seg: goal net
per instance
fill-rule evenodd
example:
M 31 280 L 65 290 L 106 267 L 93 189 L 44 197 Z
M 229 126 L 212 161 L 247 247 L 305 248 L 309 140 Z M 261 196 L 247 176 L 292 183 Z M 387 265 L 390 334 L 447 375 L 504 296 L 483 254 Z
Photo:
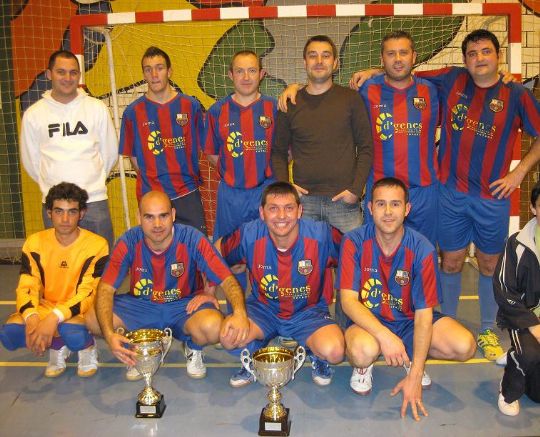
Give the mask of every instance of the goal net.
M 201 0 L 129 1 L 125 0 L 108 3 L 109 13 L 79 13 L 71 17 L 69 47 L 77 54 L 85 67 L 83 81 L 90 94 L 104 101 L 110 107 L 119 128 L 124 108 L 146 92 L 140 64 L 142 55 L 148 46 L 157 45 L 171 56 L 173 70 L 172 83 L 180 92 L 196 97 L 206 110 L 217 100 L 232 92 L 232 85 L 227 76 L 228 65 L 233 54 L 238 50 L 251 49 L 260 55 L 267 74 L 261 85 L 261 92 L 276 97 L 288 83 L 306 81 L 301 52 L 305 41 L 314 34 L 328 34 L 338 46 L 340 66 L 335 76 L 335 82 L 346 85 L 353 71 L 380 65 L 380 42 L 385 34 L 400 29 L 410 32 L 416 43 L 418 69 L 429 69 L 462 64 L 460 45 L 465 35 L 474 29 L 485 28 L 494 32 L 501 41 L 503 68 L 517 75 L 521 74 L 521 6 L 517 3 L 408 3 L 384 1 L 374 4 L 361 4 L 357 1 L 344 0 L 332 5 L 320 0 L 300 1 L 300 6 L 284 0 L 241 0 L 235 1 Z M 111 210 L 116 238 L 130 225 L 136 224 L 135 176 L 127 159 L 111 176 L 108 183 Z M 215 214 L 217 175 L 201 155 L 201 166 L 204 184 L 201 190 L 210 234 Z M 39 209 L 30 214 L 26 195 L 23 200 L 25 209 L 23 236 L 38 230 L 42 227 Z M 33 183 L 23 174 L 22 185 L 15 190 L 28 192 Z M 517 197 L 513 204 L 514 228 L 519 212 Z M 519 159 L 519 146 L 514 156 Z

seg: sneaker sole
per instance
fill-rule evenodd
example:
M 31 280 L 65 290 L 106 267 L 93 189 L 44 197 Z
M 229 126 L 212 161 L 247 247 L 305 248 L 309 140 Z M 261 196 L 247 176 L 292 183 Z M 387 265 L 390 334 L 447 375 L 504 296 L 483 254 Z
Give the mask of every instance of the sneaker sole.
M 433 383 L 431 383 L 427 385 L 423 385 L 422 383 L 422 389 L 425 390 L 429 390 L 431 388 L 432 384 Z
M 94 376 L 97 372 L 97 368 L 93 369 L 85 371 L 77 370 L 77 375 L 82 378 L 88 378 Z
M 235 382 L 229 381 L 229 385 L 233 388 L 241 388 L 249 385 L 253 383 L 255 381 L 237 381 Z
M 330 385 L 332 381 L 332 379 L 322 380 L 317 380 L 313 378 L 312 377 L 312 381 L 318 386 L 322 386 L 321 387 Z
M 56 378 L 63 374 L 65 372 L 66 368 L 63 369 L 59 371 L 53 372 L 51 372 L 45 371 L 44 374 L 45 377 L 50 378 Z
M 193 379 L 204 379 L 206 377 L 206 373 L 202 374 L 196 374 L 188 373 L 188 376 Z
M 351 387 L 351 390 L 358 395 L 363 396 L 368 396 L 372 391 L 372 389 L 370 389 L 366 391 L 358 391 Z

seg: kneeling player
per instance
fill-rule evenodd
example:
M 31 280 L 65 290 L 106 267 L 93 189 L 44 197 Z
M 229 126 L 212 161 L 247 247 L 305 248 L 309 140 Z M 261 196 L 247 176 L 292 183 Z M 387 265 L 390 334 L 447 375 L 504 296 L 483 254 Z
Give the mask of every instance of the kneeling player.
M 245 264 L 250 272 L 252 293 L 247 299 L 246 304 L 250 325 L 247 348 L 252 352 L 279 335 L 296 339 L 298 343 L 308 347 L 312 365 L 312 378 L 317 385 L 327 385 L 332 381 L 333 369 L 328 365 L 341 362 L 344 354 L 344 338 L 341 330 L 330 317 L 328 306 L 333 293 L 331 268 L 336 266 L 341 234 L 325 223 L 300 218 L 302 209 L 296 188 L 287 182 L 276 182 L 265 187 L 259 211 L 261 218 L 245 224 L 236 231 L 218 242 L 222 253 L 229 265 Z M 232 387 L 240 387 L 252 382 L 254 378 L 246 371 L 242 369 L 229 380 Z M 221 343 L 229 350 L 236 346 L 222 336 Z
M 441 359 L 465 361 L 474 355 L 475 343 L 472 334 L 454 319 L 442 315 L 432 310 L 439 302 L 440 288 L 437 267 L 437 255 L 434 248 L 426 238 L 403 224 L 410 209 L 407 189 L 403 182 L 394 178 L 383 178 L 375 183 L 372 190 L 372 199 L 368 206 L 373 218 L 373 223 L 365 225 L 346 234 L 342 242 L 337 282 L 342 294 L 343 309 L 351 321 L 345 335 L 348 358 L 354 367 L 350 382 L 351 388 L 360 395 L 367 395 L 371 391 L 373 363 L 382 352 L 388 366 L 406 366 L 407 376 L 392 389 L 392 395 L 403 392 L 401 415 L 403 418 L 410 402 L 414 420 L 419 420 L 418 408 L 427 417 L 427 412 L 422 403 L 422 386 L 429 386 L 432 382 L 424 370 L 427 355 Z
M 85 313 L 92 305 L 97 285 L 108 257 L 108 244 L 105 239 L 78 226 L 79 221 L 84 217 L 87 207 L 88 193 L 74 184 L 63 182 L 49 189 L 45 202 L 45 206 L 53 227 L 32 235 L 26 241 L 23 247 L 21 270 L 17 291 L 16 313 L 10 316 L 0 332 L 0 340 L 7 349 L 12 350 L 25 346 L 40 357 L 49 348 L 50 358 L 44 374 L 48 377 L 57 377 L 65 371 L 67 359 L 71 351 L 78 352 L 78 376 L 89 377 L 96 373 L 98 365 L 96 347 L 93 339 L 85 325 Z
M 222 324 L 233 344 L 244 341 L 250 325 L 246 316 L 242 291 L 226 264 L 210 241 L 199 231 L 191 226 L 174 223 L 175 211 L 166 193 L 151 191 L 143 196 L 139 204 L 140 225 L 127 231 L 119 240 L 114 249 L 99 285 L 96 300 L 96 312 L 99 326 L 93 317 L 92 331 L 99 334 L 99 327 L 111 350 L 118 359 L 128 365 L 127 379 L 132 380 L 141 378 L 134 366 L 137 353 L 125 347 L 129 340 L 115 331 L 119 326 L 130 331 L 143 328 L 172 329 L 173 337 L 185 341 L 184 350 L 187 362 L 187 374 L 193 378 L 204 378 L 206 374 L 202 351 L 203 346 L 218 342 Z M 224 322 L 214 295 L 205 292 L 201 273 L 205 274 L 211 284 L 220 284 L 234 311 Z M 130 293 L 115 295 L 115 291 L 130 272 Z

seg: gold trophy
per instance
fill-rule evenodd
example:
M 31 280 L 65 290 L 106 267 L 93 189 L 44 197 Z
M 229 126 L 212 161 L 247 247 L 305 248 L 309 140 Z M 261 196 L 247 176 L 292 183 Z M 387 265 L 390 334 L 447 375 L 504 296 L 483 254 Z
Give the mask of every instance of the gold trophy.
M 245 369 L 249 371 L 260 383 L 271 389 L 267 396 L 269 402 L 261 413 L 259 423 L 259 435 L 264 436 L 289 436 L 291 424 L 289 413 L 289 408 L 285 408 L 281 402 L 281 396 L 279 389 L 287 384 L 294 376 L 297 370 L 302 366 L 306 356 L 306 352 L 303 346 L 298 346 L 294 352 L 288 349 L 281 347 L 267 347 L 257 350 L 251 358 L 248 350 L 244 349 L 241 354 L 241 361 Z
M 154 329 L 139 329 L 124 334 L 130 341 L 131 345 L 131 349 L 137 353 L 136 363 L 135 367 L 145 381 L 145 388 L 139 393 L 136 408 L 136 417 L 141 418 L 160 418 L 165 410 L 166 406 L 164 400 L 164 396 L 151 386 L 152 378 L 163 362 L 164 358 L 168 351 L 172 342 L 172 332 L 170 328 L 165 328 L 164 330 Z

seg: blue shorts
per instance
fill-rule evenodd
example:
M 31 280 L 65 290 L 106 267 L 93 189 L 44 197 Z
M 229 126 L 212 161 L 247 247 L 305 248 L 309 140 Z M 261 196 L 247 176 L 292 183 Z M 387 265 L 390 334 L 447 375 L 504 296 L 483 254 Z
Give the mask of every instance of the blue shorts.
M 250 189 L 244 189 L 231 187 L 224 182 L 220 181 L 217 192 L 217 204 L 216 217 L 213 234 L 213 242 L 218 239 L 235 231 L 242 224 L 259 218 L 259 209 L 262 193 L 266 186 L 273 182 L 273 179 L 268 179 L 257 187 Z
M 434 247 L 436 247 L 437 239 L 437 221 L 436 219 L 438 212 L 439 183 L 437 182 L 431 185 L 423 187 L 413 187 L 409 188 L 409 201 L 411 204 L 411 210 L 404 223 L 427 237 Z M 364 208 L 364 224 L 371 223 L 374 221 L 368 208 Z M 365 206 L 371 200 L 371 188 L 368 194 L 366 190 Z
M 194 227 L 206 235 L 207 231 L 203 206 L 200 191 L 197 189 L 183 196 L 171 200 L 173 206 L 176 212 L 175 222 L 188 225 Z
M 193 297 L 183 298 L 177 301 L 159 304 L 143 299 L 135 297 L 130 294 L 114 295 L 114 301 L 113 312 L 123 321 L 124 325 L 128 331 L 144 328 L 154 328 L 163 330 L 168 327 L 172 329 L 173 337 L 184 342 L 190 338 L 184 333 L 183 329 L 186 322 L 194 313 L 206 309 L 213 309 L 217 311 L 214 305 L 210 303 L 206 303 L 202 305 L 193 313 L 187 315 L 186 307 Z
M 384 319 L 378 318 L 379 321 L 393 333 L 399 337 L 403 342 L 406 349 L 407 354 L 410 360 L 414 359 L 413 358 L 413 354 L 414 324 L 414 319 L 410 320 L 402 321 L 398 322 L 388 321 Z M 433 311 L 433 324 L 440 319 L 445 316 L 437 311 Z
M 396 322 L 394 321 L 388 321 L 376 316 L 378 321 L 386 327 L 403 341 L 408 356 L 411 361 L 413 357 L 414 322 L 414 319 Z M 433 311 L 433 324 L 440 319 L 445 316 L 437 311 Z M 349 318 L 347 325 L 347 328 L 354 324 Z
M 280 336 L 294 338 L 301 345 L 305 346 L 307 340 L 314 332 L 323 327 L 329 325 L 334 325 L 335 321 L 331 317 L 327 307 L 322 305 L 315 306 L 307 308 L 292 315 L 290 319 L 282 319 L 273 314 L 266 305 L 258 301 L 251 295 L 246 299 L 246 307 L 248 316 L 262 331 L 265 339 L 261 342 L 265 345 L 278 335 Z
M 496 199 L 486 199 L 465 194 L 446 187 L 440 183 L 440 191 L 438 221 L 438 243 L 441 250 L 446 251 L 456 251 L 467 247 L 472 241 L 478 249 L 486 254 L 498 254 L 503 251 L 509 228 L 509 221 L 510 203 L 509 199 L 500 200 Z

